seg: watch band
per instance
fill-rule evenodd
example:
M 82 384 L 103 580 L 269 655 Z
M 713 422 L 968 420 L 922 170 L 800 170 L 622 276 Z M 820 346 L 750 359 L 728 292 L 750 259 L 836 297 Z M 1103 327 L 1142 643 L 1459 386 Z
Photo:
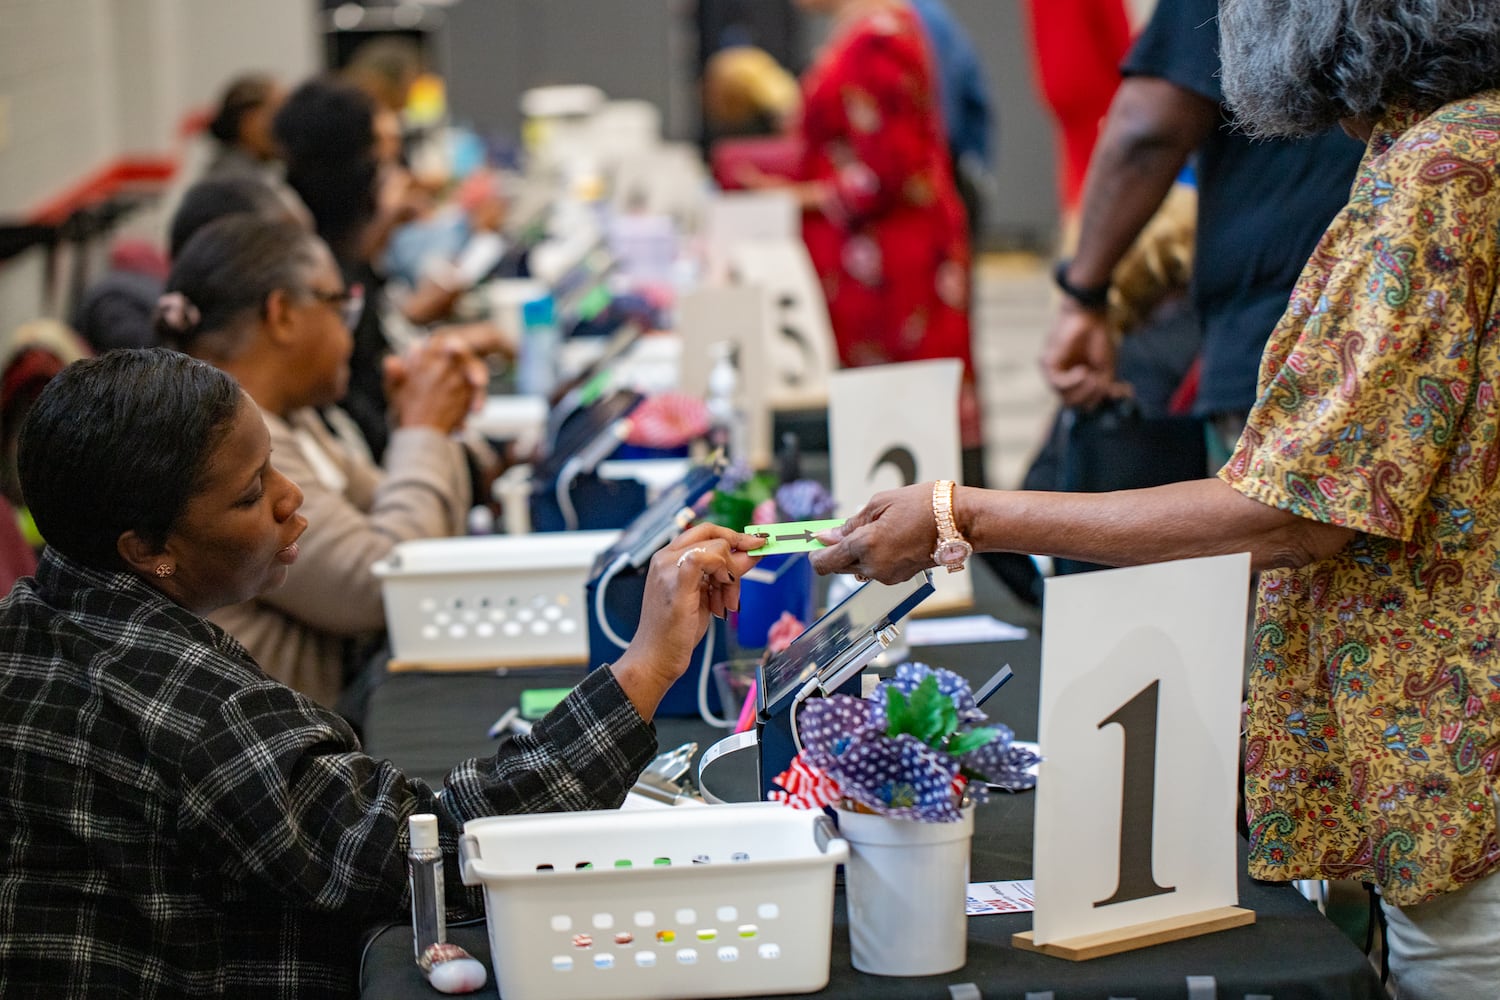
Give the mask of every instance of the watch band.
M 1053 272 L 1053 281 L 1057 288 L 1083 308 L 1095 312 L 1102 312 L 1108 308 L 1108 294 L 1112 284 L 1108 282 L 1100 286 L 1082 287 L 1073 285 L 1066 275 L 1072 263 L 1071 259 L 1058 260 Z
M 932 556 L 934 562 L 945 567 L 949 573 L 962 572 L 968 556 L 972 554 L 973 548 L 958 530 L 953 513 L 953 495 L 956 483 L 951 480 L 938 480 L 933 485 L 932 505 L 937 531 L 937 543 Z

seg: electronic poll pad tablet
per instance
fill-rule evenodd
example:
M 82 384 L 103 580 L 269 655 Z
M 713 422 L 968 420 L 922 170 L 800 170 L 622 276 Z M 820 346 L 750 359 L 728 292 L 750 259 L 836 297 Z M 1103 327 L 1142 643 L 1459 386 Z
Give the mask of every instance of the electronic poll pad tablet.
M 564 424 L 547 454 L 532 466 L 529 503 L 533 531 L 618 528 L 645 505 L 645 486 L 632 481 L 609 482 L 592 475 L 594 469 L 618 447 L 630 429 L 626 417 L 644 397 L 630 390 L 619 390 L 574 413 Z
M 815 692 L 831 694 L 852 679 L 892 641 L 894 626 L 935 591 L 926 571 L 898 585 L 885 585 L 873 580 L 864 584 L 812 624 L 786 648 L 759 668 L 757 680 L 758 715 L 762 798 L 771 787 L 771 780 L 786 769 L 797 752 L 791 720 L 797 705 Z
M 654 554 L 685 530 L 686 524 L 679 520 L 680 514 L 718 486 L 720 475 L 718 463 L 692 466 L 679 481 L 667 488 L 627 525 L 617 541 L 596 558 L 584 589 L 589 612 L 589 669 L 594 669 L 616 660 L 635 632 L 642 612 L 649 562 Z M 726 629 L 714 622 L 691 656 L 692 668 L 667 691 L 656 711 L 661 717 L 697 717 L 699 713 L 699 673 L 709 670 L 710 664 L 726 657 Z M 709 712 L 720 712 L 717 688 L 710 685 L 704 690 Z
M 678 521 L 679 514 L 717 486 L 720 478 L 720 471 L 714 464 L 691 466 L 682 478 L 659 493 L 649 506 L 626 527 L 618 540 L 597 558 L 593 568 L 593 574 L 599 574 L 621 557 L 626 555 L 626 565 L 638 568 L 646 564 L 654 553 L 687 527 Z
M 892 586 L 873 581 L 865 583 L 798 635 L 789 646 L 760 667 L 758 679 L 758 710 L 763 716 L 787 710 L 789 700 L 816 675 L 825 694 L 833 691 L 883 650 L 890 640 L 881 641 L 881 634 L 904 617 L 934 591 L 926 571 L 901 584 Z
M 558 388 L 550 402 L 546 428 L 546 440 L 556 441 L 569 417 L 595 403 L 612 389 L 612 369 L 646 331 L 645 325 L 633 320 L 627 320 L 607 341 L 601 354 Z
M 620 444 L 620 439 L 611 435 L 619 421 L 625 418 L 644 398 L 641 394 L 621 388 L 578 410 L 563 425 L 550 443 L 550 451 L 534 468 L 532 481 L 549 485 L 574 459 L 584 459 L 583 464 L 589 471 L 611 453 Z

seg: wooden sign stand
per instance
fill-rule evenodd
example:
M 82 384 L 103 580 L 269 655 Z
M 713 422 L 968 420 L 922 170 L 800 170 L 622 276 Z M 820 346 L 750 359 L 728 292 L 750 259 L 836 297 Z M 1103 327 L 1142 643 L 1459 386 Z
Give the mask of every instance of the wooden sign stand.
M 582 657 L 567 655 L 544 654 L 538 655 L 505 658 L 467 659 L 429 661 L 417 659 L 390 659 L 386 667 L 388 673 L 424 672 L 435 673 L 448 673 L 471 672 L 501 668 L 514 669 L 524 669 L 575 666 L 582 668 L 588 663 L 586 654 Z
M 1012 935 L 1012 946 L 1020 950 L 1040 953 L 1073 961 L 1082 961 L 1203 935 L 1255 923 L 1255 912 L 1236 906 L 1226 906 L 1166 919 L 1152 921 L 1104 932 L 1089 934 L 1039 945 L 1034 942 L 1032 931 Z

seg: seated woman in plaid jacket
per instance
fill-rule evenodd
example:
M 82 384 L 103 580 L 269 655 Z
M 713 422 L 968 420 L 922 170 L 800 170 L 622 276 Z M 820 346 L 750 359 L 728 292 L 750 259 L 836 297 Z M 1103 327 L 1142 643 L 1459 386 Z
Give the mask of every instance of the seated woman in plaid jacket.
M 0 608 L 0 826 L 8 835 L 0 872 L 0 995 L 7 997 L 345 997 L 353 994 L 360 928 L 373 919 L 398 916 L 405 904 L 407 816 L 435 812 L 450 856 L 465 820 L 494 813 L 617 807 L 656 748 L 651 716 L 714 616 L 734 608 L 756 538 L 709 525 L 692 528 L 653 559 L 638 640 L 610 668 L 595 671 L 527 735 L 509 742 L 495 757 L 462 762 L 436 791 L 366 754 L 343 719 L 265 675 L 235 640 L 201 616 L 279 585 L 297 556 L 301 494 L 272 464 L 267 430 L 255 405 L 227 374 L 171 351 L 120 351 L 72 364 L 48 385 L 22 430 L 19 457 L 21 484 L 47 545 L 35 578 L 22 579 Z M 449 863 L 446 897 L 453 916 L 482 905 Z

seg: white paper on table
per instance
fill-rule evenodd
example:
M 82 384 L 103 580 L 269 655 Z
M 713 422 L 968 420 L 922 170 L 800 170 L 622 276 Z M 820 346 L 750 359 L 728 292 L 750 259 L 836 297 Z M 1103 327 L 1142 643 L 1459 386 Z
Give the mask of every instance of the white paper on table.
M 910 620 L 905 627 L 907 642 L 913 646 L 925 646 L 1024 640 L 1029 635 L 1027 630 L 988 615 L 969 615 L 953 617 Z
M 1035 908 L 1033 879 L 1007 881 L 970 883 L 967 890 L 966 903 L 966 914 L 970 916 L 1004 913 L 1031 912 Z

